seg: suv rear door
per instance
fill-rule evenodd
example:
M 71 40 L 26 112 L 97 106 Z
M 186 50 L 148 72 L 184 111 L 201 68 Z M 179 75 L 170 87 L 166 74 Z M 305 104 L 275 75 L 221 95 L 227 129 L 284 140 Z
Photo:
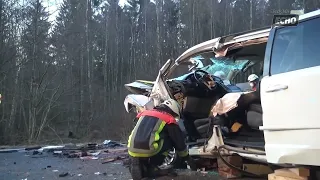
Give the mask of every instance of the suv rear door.
M 270 34 L 270 38 L 267 47 L 265 59 L 264 76 L 261 82 L 261 99 L 263 111 L 263 127 L 259 127 L 264 131 L 265 139 L 265 149 L 268 162 L 273 163 L 286 163 L 310 165 L 320 165 L 320 73 L 320 10 L 311 13 L 303 15 L 304 19 L 296 26 L 292 27 L 284 27 L 273 29 Z

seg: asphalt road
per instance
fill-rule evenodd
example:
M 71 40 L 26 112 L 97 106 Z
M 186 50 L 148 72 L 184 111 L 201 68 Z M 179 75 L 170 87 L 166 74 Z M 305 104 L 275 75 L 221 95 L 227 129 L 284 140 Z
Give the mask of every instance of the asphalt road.
M 127 180 L 131 179 L 128 169 L 123 166 L 121 162 L 117 162 L 105 164 L 101 164 L 101 160 L 81 160 L 77 158 L 71 159 L 63 157 L 54 157 L 53 155 L 49 154 L 34 156 L 24 153 L 17 152 L 13 153 L 0 153 L 0 180 L 32 180 L 51 179 L 82 180 L 80 179 L 87 180 Z M 216 173 L 204 174 L 197 172 L 193 172 L 179 171 L 179 176 L 174 178 L 170 177 L 163 177 L 157 179 L 168 180 L 174 179 L 181 180 L 204 180 L 208 179 L 213 180 L 218 180 L 222 179 Z M 69 173 L 64 177 L 60 177 L 58 176 L 63 173 Z

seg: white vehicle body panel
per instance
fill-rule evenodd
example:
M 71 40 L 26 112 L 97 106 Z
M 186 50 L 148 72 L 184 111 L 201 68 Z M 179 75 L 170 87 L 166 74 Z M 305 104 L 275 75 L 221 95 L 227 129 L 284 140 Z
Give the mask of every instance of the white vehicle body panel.
M 158 75 L 155 82 L 150 95 L 150 98 L 152 98 L 154 103 L 154 106 L 156 106 L 160 105 L 163 101 L 172 97 L 169 91 L 169 88 L 163 74 L 169 69 L 170 65 L 173 62 L 170 60 L 169 59 L 159 71 Z
M 261 83 L 261 99 L 263 111 L 263 127 L 259 128 L 264 131 L 266 144 L 265 146 L 268 162 L 277 164 L 285 163 L 311 165 L 320 165 L 320 141 L 315 137 L 320 136 L 320 115 L 319 111 L 320 103 L 319 83 L 320 75 L 320 66 L 273 75 L 264 77 Z
M 320 136 L 320 115 L 319 111 L 320 103 L 319 83 L 320 75 L 320 66 L 316 66 L 314 67 L 306 68 L 264 77 L 261 82 L 261 103 L 263 111 L 263 127 L 259 128 L 264 131 L 266 157 L 269 163 L 280 164 L 296 164 L 320 166 L 320 156 L 317 155 L 320 153 L 320 141 L 315 137 Z M 299 20 L 303 20 L 320 14 L 320 10 L 319 10 L 299 16 Z
M 131 105 L 142 108 L 147 109 L 151 109 L 153 108 L 153 104 L 152 100 L 148 97 L 143 95 L 137 94 L 131 94 L 127 95 L 124 101 L 124 105 L 127 112 L 131 112 L 130 111 L 129 105 Z

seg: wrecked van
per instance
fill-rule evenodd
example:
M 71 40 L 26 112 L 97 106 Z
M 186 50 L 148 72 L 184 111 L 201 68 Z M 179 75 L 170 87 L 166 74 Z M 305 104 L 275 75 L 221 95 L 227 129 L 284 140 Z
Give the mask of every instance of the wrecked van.
M 194 157 L 215 157 L 228 154 L 238 154 L 244 158 L 281 166 L 290 165 L 297 165 L 320 166 L 320 143 L 316 137 L 320 136 L 319 115 L 320 99 L 318 81 L 320 77 L 320 45 L 320 9 L 300 16 L 298 26 L 273 27 L 216 38 L 197 45 L 187 50 L 175 60 L 168 60 L 160 70 L 156 80 L 152 82 L 138 80 L 125 86 L 131 93 L 126 98 L 124 104 L 127 112 L 137 112 L 152 108 L 168 98 L 175 98 L 183 107 L 183 118 L 181 126 L 186 134 L 190 155 Z M 247 79 L 250 74 L 259 75 L 260 81 L 256 91 L 251 91 Z M 216 76 L 217 72 L 223 72 L 224 76 Z

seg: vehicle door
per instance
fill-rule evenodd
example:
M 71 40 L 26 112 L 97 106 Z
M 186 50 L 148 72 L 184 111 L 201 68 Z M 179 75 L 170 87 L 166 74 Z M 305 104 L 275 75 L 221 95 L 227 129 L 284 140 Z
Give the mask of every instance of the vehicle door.
M 307 18 L 308 14 L 304 14 L 305 19 L 301 20 L 297 26 L 289 27 L 279 27 L 271 31 L 266 51 L 264 73 L 261 83 L 261 99 L 263 111 L 263 127 L 259 128 L 264 131 L 266 156 L 269 163 L 283 163 L 313 165 L 320 165 L 320 142 L 318 136 L 320 139 L 320 41 L 320 15 Z M 316 14 L 320 14 L 319 10 Z

